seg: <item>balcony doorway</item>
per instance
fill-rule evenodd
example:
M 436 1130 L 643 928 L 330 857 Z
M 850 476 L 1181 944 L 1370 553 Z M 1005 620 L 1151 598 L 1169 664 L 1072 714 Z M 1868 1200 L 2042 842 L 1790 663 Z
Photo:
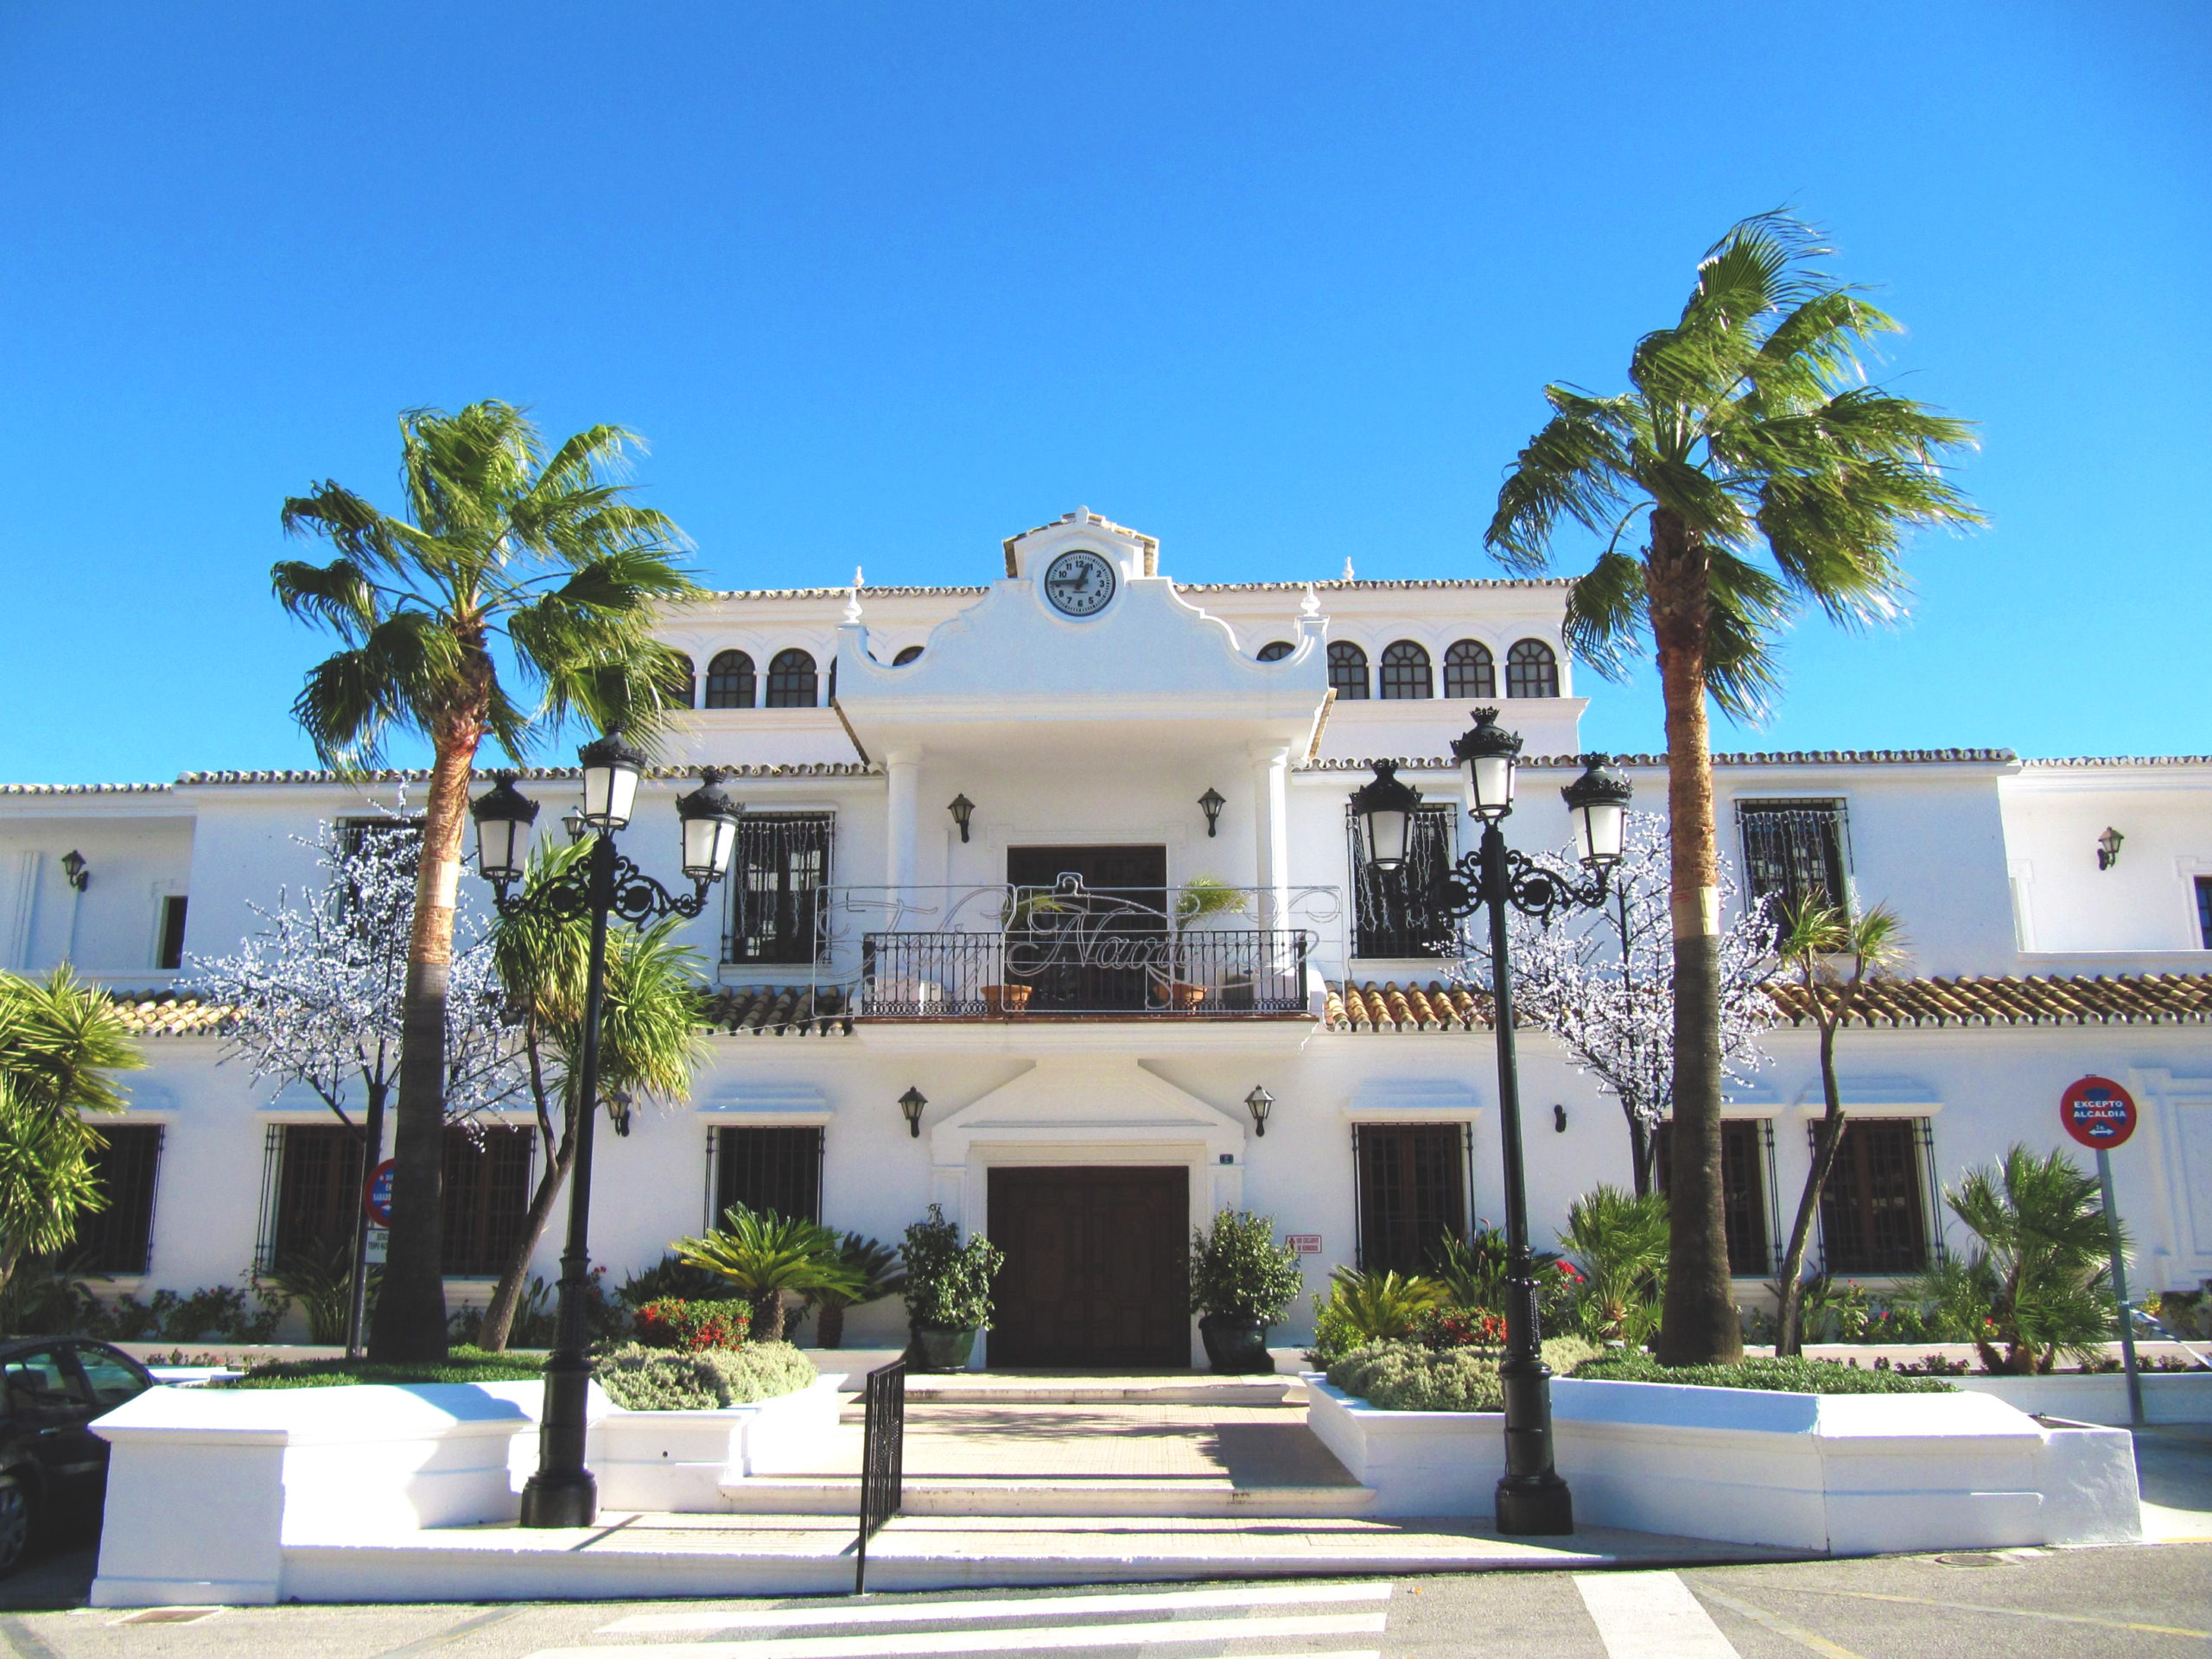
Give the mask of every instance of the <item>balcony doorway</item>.
M 1164 945 L 1168 931 L 1166 849 L 1161 845 L 1008 848 L 1007 880 L 1014 894 L 1007 939 L 1007 978 L 1031 988 L 1030 1010 L 1140 1011 L 1154 1006 L 1166 979 Z

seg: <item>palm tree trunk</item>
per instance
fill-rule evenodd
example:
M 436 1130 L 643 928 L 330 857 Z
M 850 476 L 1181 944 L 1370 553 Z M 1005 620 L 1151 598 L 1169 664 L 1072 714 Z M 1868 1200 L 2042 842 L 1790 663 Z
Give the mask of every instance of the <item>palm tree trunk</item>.
M 522 1235 L 486 1309 L 477 1344 L 489 1352 L 505 1351 L 531 1262 L 553 1214 L 558 1197 L 572 1171 L 575 1157 L 576 1140 L 572 1123 L 547 1168 L 532 1198 Z
M 10 1238 L 0 1243 L 0 1293 L 4 1293 L 19 1265 L 25 1252 L 22 1241 Z
M 1742 1357 L 1742 1341 L 1727 1261 L 1721 1175 L 1717 862 L 1706 685 L 1709 571 L 1707 554 L 1672 512 L 1662 507 L 1653 512 L 1648 571 L 1649 600 L 1664 696 L 1669 771 L 1674 975 L 1674 1089 L 1669 1186 L 1670 1248 L 1657 1357 L 1672 1365 L 1734 1362 Z
M 443 1286 L 442 1209 L 448 995 L 454 912 L 470 776 L 480 730 L 473 722 L 454 722 L 440 730 L 426 807 L 403 1008 L 403 1033 L 394 1149 L 395 1166 L 388 1252 L 370 1338 L 370 1358 L 383 1363 L 442 1360 L 448 1347 Z
M 1813 1221 L 1839 1149 L 1845 1121 L 1834 1059 L 1834 1025 L 1816 1014 L 1820 1033 L 1820 1059 L 1826 1109 L 1819 1128 L 1811 1167 L 1803 1187 L 1780 1274 L 1781 1294 L 1775 1351 L 1777 1357 L 1797 1355 L 1802 1346 L 1800 1326 L 1803 1291 L 1802 1268 Z
M 1650 1130 L 1638 1112 L 1624 1104 L 1631 1141 L 1632 1172 L 1635 1195 L 1640 1198 L 1649 1195 L 1652 1180 L 1655 1146 Z

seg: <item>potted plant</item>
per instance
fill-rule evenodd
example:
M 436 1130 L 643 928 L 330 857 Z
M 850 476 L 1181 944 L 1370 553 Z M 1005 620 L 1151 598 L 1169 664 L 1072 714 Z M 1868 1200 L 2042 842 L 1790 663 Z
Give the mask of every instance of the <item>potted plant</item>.
M 944 1218 L 940 1206 L 932 1203 L 925 1218 L 908 1226 L 899 1254 L 904 1268 L 911 1339 L 906 1360 L 912 1369 L 925 1372 L 956 1371 L 967 1366 L 977 1332 L 989 1327 L 992 1284 L 1004 1263 L 1004 1253 L 980 1234 L 962 1244 L 957 1226 Z
M 1032 887 L 1011 889 L 1001 902 L 1000 918 L 1002 957 L 1008 935 L 1027 935 L 1035 931 L 1035 918 L 1064 912 L 1070 906 L 1056 899 L 1051 891 Z M 988 1014 L 992 1017 L 1009 1017 L 1024 1013 L 1034 987 L 1024 982 L 988 983 L 980 988 Z
M 1211 1233 L 1194 1229 L 1188 1260 L 1189 1306 L 1197 1315 L 1211 1370 L 1222 1374 L 1271 1374 L 1274 1368 L 1266 1345 L 1267 1327 L 1277 1322 L 1304 1287 L 1296 1250 L 1274 1242 L 1273 1217 L 1224 1210 L 1216 1217 Z

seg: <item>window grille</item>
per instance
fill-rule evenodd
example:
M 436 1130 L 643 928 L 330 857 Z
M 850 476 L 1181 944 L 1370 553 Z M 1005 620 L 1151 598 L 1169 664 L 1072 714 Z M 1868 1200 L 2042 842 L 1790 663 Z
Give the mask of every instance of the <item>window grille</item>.
M 443 1274 L 459 1277 L 493 1277 L 505 1271 L 526 1230 L 536 1139 L 535 1130 L 523 1126 L 455 1127 L 445 1130 L 442 1198 Z
M 1362 1125 L 1353 1128 L 1356 1266 L 1368 1272 L 1425 1273 L 1430 1269 L 1442 1237 L 1447 1234 L 1464 1242 L 1469 1236 L 1471 1217 L 1467 1206 L 1471 1190 L 1472 1126 L 1467 1123 Z
M 925 647 L 919 645 L 911 645 L 899 650 L 895 656 L 893 665 L 896 667 L 906 665 L 920 658 L 924 653 Z
M 159 969 L 172 969 L 181 967 L 186 930 L 188 899 L 186 895 L 168 895 L 162 898 L 156 964 Z
M 1507 664 L 1507 696 L 1513 698 L 1552 698 L 1559 696 L 1557 663 L 1552 649 L 1544 642 L 1532 639 L 1520 640 L 1509 650 Z
M 1721 1125 L 1721 1166 L 1724 1229 L 1732 1278 L 1761 1278 L 1773 1271 L 1782 1250 L 1771 1230 L 1779 1209 L 1775 1198 L 1771 1123 L 1769 1120 L 1724 1119 Z M 1656 1190 L 1663 1195 L 1671 1189 L 1671 1120 L 1657 1125 L 1653 1145 Z
M 1347 828 L 1355 906 L 1355 956 L 1366 958 L 1455 958 L 1461 954 L 1459 923 L 1447 910 L 1459 811 L 1455 806 L 1418 807 L 1407 861 L 1396 871 L 1384 872 L 1368 864 L 1358 818 L 1347 807 Z
M 1367 657 L 1360 646 L 1348 642 L 1335 642 L 1328 646 L 1329 683 L 1339 700 L 1366 700 L 1370 696 Z
M 1737 807 L 1750 899 L 1754 901 L 1775 896 L 1783 909 L 1793 908 L 1812 896 L 1828 906 L 1849 906 L 1850 842 L 1846 803 L 1840 799 L 1738 800 Z
M 755 668 L 752 659 L 746 652 L 733 650 L 718 653 L 709 663 L 706 687 L 705 707 L 709 709 L 749 709 L 753 706 L 755 695 Z
M 1820 1205 L 1824 1269 L 1835 1274 L 1895 1274 L 1923 1272 L 1931 1266 L 1927 1216 L 1933 1178 L 1932 1127 L 1925 1119 L 1872 1119 L 1847 1122 Z M 1812 1143 L 1817 1147 L 1818 1123 L 1808 1126 Z
M 1478 641 L 1464 639 L 1456 642 L 1446 651 L 1444 670 L 1445 696 L 1448 698 L 1493 698 L 1497 696 L 1494 662 L 1489 649 Z
M 265 1220 L 255 1270 L 261 1274 L 294 1256 L 326 1257 L 352 1242 L 364 1178 L 362 1139 L 357 1131 L 335 1123 L 325 1125 L 276 1125 L 270 1129 L 268 1157 L 272 1185 L 264 1185 Z
M 824 922 L 830 876 L 833 818 L 831 815 L 747 813 L 741 819 L 730 883 L 731 919 L 724 961 L 733 963 L 810 963 L 826 957 L 830 935 Z
M 689 654 L 674 652 L 670 667 L 670 676 L 664 692 L 674 707 L 688 710 L 695 707 L 696 699 L 696 680 L 695 663 Z
M 1434 696 L 1431 661 L 1426 649 L 1414 641 L 1400 640 L 1384 649 L 1379 664 L 1380 696 L 1386 700 L 1422 700 Z
M 826 1130 L 818 1127 L 765 1128 L 716 1128 L 708 1135 L 708 1189 L 711 1198 L 706 1224 L 710 1228 L 721 1225 L 726 1211 L 741 1205 L 756 1211 L 772 1211 L 782 1216 L 820 1222 L 822 1171 L 826 1147 Z
M 1257 653 L 1257 661 L 1270 662 L 1284 659 L 1292 655 L 1295 648 L 1291 641 L 1275 640 L 1264 645 Z
M 778 652 L 770 664 L 765 705 L 769 708 L 812 708 L 817 705 L 817 677 L 815 658 L 804 650 L 791 648 Z
M 2212 950 L 2212 876 L 2197 876 L 2194 882 L 2201 944 L 2203 948 Z
M 107 1145 L 91 1154 L 91 1167 L 106 1202 L 104 1210 L 81 1214 L 77 1225 L 77 1249 L 83 1253 L 83 1271 L 105 1274 L 137 1275 L 148 1272 L 163 1128 L 157 1125 L 101 1126 L 100 1132 Z

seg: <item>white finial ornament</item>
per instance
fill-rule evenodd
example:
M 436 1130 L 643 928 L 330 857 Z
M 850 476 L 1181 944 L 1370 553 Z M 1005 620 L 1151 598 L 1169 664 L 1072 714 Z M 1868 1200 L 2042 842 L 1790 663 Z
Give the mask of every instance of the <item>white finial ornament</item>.
M 1351 557 L 1347 555 L 1341 580 L 1349 582 L 1355 580 L 1353 563 Z
M 1309 582 L 1306 586 L 1300 609 L 1301 615 L 1310 618 L 1319 616 L 1320 609 L 1316 592 L 1313 583 Z
M 852 586 L 856 591 L 865 585 L 862 568 L 856 565 Z
M 857 581 L 851 590 L 843 614 L 843 620 L 847 625 L 856 625 L 861 620 L 862 611 L 859 595 L 860 587 Z

